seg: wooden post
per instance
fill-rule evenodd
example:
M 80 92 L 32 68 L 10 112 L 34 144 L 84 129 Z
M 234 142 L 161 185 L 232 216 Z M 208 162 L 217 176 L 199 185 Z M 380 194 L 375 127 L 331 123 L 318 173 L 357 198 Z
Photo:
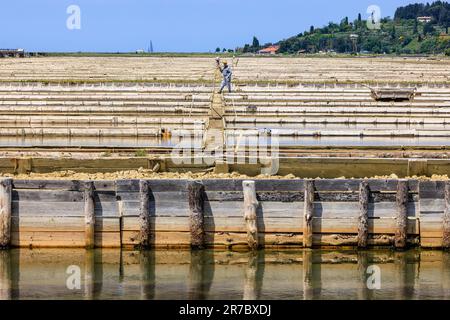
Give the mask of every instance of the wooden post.
M 144 249 L 150 247 L 151 243 L 151 231 L 149 209 L 149 188 L 147 180 L 139 180 L 140 200 L 140 213 L 139 217 L 140 225 L 140 247 Z
M 396 198 L 397 207 L 396 224 L 396 229 L 394 241 L 395 248 L 402 249 L 406 248 L 407 234 L 407 216 L 408 194 L 408 180 L 399 180 L 398 183 Z
M 313 228 L 312 222 L 313 224 L 314 204 L 314 180 L 305 180 L 304 185 L 305 185 L 304 204 L 304 210 L 303 233 L 303 242 L 305 248 L 311 248 L 313 245 Z
M 85 182 L 84 191 L 84 197 L 85 229 L 85 246 L 88 250 L 94 248 L 95 244 L 95 216 L 94 193 L 94 185 L 93 181 Z
M 204 185 L 199 182 L 193 182 L 188 185 L 188 196 L 190 212 L 190 223 L 191 243 L 191 247 L 200 249 L 204 247 L 204 239 L 205 235 L 204 228 Z
M 250 249 L 254 250 L 258 249 L 259 242 L 258 241 L 257 215 L 257 208 L 259 204 L 256 194 L 255 183 L 254 181 L 243 181 L 244 207 L 244 218 L 246 223 L 247 237 L 248 244 Z
M 370 192 L 369 187 L 367 181 L 361 181 L 359 188 L 359 206 L 358 229 L 358 248 L 366 248 L 368 239 L 368 216 L 369 196 Z
M 0 248 L 8 248 L 11 243 L 11 222 L 12 200 L 12 179 L 0 179 Z
M 448 249 L 450 249 L 450 181 L 445 182 L 445 209 L 443 219 L 443 248 Z

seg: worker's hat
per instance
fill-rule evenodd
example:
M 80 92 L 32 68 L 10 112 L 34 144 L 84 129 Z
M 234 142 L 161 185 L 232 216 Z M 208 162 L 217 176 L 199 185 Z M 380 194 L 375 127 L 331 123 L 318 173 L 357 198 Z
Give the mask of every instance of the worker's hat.
M 225 60 L 224 59 L 223 64 L 227 65 L 225 64 L 227 64 L 229 63 Z

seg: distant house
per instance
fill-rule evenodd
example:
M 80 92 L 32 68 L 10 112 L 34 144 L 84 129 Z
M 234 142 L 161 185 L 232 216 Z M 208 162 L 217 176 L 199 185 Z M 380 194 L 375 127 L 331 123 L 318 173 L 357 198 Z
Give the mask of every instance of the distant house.
M 279 45 L 275 45 L 262 49 L 258 51 L 258 54 L 266 54 L 273 55 L 277 53 L 279 51 L 280 47 Z
M 428 23 L 432 21 L 433 17 L 429 16 L 419 16 L 421 17 L 417 17 L 417 21 L 423 23 Z
M 136 54 L 143 54 L 146 52 L 142 49 L 138 49 L 137 51 L 136 49 Z
M 24 49 L 0 49 L 0 58 L 5 57 L 25 57 L 25 53 Z

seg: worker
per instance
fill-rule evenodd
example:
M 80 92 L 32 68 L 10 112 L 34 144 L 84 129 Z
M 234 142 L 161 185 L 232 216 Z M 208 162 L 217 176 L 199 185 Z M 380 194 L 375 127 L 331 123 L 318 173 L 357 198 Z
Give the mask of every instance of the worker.
M 231 87 L 232 71 L 230 67 L 228 65 L 227 61 L 223 61 L 223 67 L 221 67 L 220 62 L 221 61 L 217 59 L 217 64 L 219 69 L 223 76 L 223 79 L 219 93 L 223 93 L 222 92 L 225 87 L 227 87 L 229 92 L 231 93 Z

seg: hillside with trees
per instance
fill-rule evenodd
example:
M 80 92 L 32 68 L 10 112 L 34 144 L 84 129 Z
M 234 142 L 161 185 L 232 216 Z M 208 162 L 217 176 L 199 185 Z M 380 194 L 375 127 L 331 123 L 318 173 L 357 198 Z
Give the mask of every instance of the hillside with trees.
M 320 28 L 312 26 L 306 31 L 290 38 L 281 41 L 277 43 L 280 47 L 280 53 L 311 53 L 326 52 L 347 53 L 404 54 L 440 54 L 445 53 L 450 56 L 450 37 L 449 33 L 450 19 L 450 3 L 443 1 L 436 1 L 430 4 L 413 4 L 398 8 L 395 13 L 394 18 L 386 17 L 381 19 L 380 29 L 369 29 L 366 22 L 360 13 L 355 20 L 351 21 L 349 17 L 344 17 L 339 23 L 331 22 Z M 265 46 L 259 46 L 259 42 L 254 39 L 252 44 L 239 49 L 240 52 L 256 52 Z M 431 17 L 431 21 L 427 22 L 418 17 Z

